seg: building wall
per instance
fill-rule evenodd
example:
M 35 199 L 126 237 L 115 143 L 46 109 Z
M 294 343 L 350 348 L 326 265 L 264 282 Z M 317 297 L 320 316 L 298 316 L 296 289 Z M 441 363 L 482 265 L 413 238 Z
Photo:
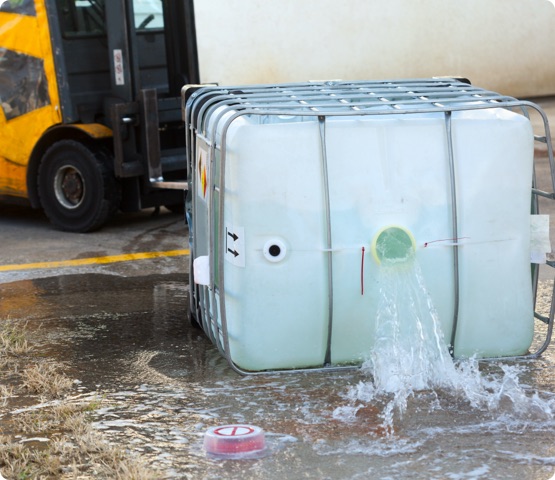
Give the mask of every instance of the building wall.
M 196 0 L 195 8 L 201 77 L 203 82 L 217 82 L 221 84 L 266 83 L 330 79 L 366 79 L 415 78 L 458 75 L 469 78 L 475 85 L 519 97 L 555 95 L 555 7 L 551 0 L 242 0 Z

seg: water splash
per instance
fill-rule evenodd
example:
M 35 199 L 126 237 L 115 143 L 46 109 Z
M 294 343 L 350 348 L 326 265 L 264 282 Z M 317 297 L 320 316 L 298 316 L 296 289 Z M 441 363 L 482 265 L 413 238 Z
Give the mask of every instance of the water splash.
M 406 265 L 382 265 L 379 276 L 380 292 L 376 327 L 375 346 L 369 358 L 362 366 L 362 371 L 373 379 L 351 387 L 347 393 L 348 405 L 337 407 L 333 413 L 334 418 L 349 422 L 355 421 L 358 410 L 368 403 L 384 403 L 381 414 L 384 430 L 390 436 L 394 435 L 394 420 L 396 414 L 402 417 L 407 408 L 409 398 L 423 391 L 434 394 L 430 409 L 441 408 L 440 396 L 461 399 L 473 408 L 514 418 L 536 418 L 551 420 L 555 417 L 555 400 L 541 399 L 537 392 L 530 392 L 518 381 L 523 369 L 516 365 L 499 364 L 500 373 L 485 374 L 480 371 L 479 362 L 474 358 L 454 362 L 450 356 L 435 307 L 425 285 L 420 267 L 415 260 Z

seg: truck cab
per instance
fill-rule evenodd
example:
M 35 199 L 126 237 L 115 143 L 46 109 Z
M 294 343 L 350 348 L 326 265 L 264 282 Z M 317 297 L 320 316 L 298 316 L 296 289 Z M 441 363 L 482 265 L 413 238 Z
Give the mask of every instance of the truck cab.
M 186 168 L 183 125 L 180 104 L 181 86 L 199 81 L 193 4 L 191 0 L 5 0 L 0 2 L 0 165 L 0 195 L 27 199 L 33 207 L 42 208 L 55 227 L 66 231 L 87 232 L 99 228 L 117 209 L 128 212 L 161 205 L 178 211 L 183 209 Z

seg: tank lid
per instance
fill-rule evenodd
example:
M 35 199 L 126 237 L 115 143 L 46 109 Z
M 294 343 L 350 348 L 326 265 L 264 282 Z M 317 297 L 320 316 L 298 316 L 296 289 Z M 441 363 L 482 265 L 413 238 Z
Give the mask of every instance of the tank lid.
M 264 455 L 267 451 L 264 432 L 260 427 L 242 424 L 233 424 L 214 427 L 207 430 L 204 436 L 204 448 L 208 456 L 215 458 L 230 459 L 238 459 L 259 458 Z

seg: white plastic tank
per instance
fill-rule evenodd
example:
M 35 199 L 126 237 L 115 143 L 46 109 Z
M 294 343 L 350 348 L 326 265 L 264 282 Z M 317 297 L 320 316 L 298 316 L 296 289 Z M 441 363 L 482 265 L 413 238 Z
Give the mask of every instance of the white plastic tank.
M 530 267 L 530 207 L 533 161 L 533 133 L 529 120 L 523 115 L 478 101 L 468 93 L 473 87 L 456 84 L 445 97 L 451 101 L 455 92 L 462 98 L 457 102 L 434 102 L 413 93 L 415 86 L 406 87 L 400 101 L 373 94 L 370 88 L 355 84 L 350 98 L 347 87 L 322 88 L 322 97 L 313 97 L 310 83 L 307 100 L 283 87 L 278 95 L 264 91 L 246 95 L 250 104 L 239 109 L 228 97 L 199 114 L 194 146 L 193 257 L 209 258 L 204 271 L 211 280 L 201 282 L 201 315 L 218 324 L 212 334 L 232 363 L 242 370 L 253 371 L 362 363 L 372 351 L 380 293 L 379 274 L 384 258 L 409 269 L 417 261 L 447 342 L 454 338 L 454 355 L 487 357 L 525 354 L 531 343 L 533 332 L 533 298 Z M 446 91 L 438 81 L 424 85 Z

